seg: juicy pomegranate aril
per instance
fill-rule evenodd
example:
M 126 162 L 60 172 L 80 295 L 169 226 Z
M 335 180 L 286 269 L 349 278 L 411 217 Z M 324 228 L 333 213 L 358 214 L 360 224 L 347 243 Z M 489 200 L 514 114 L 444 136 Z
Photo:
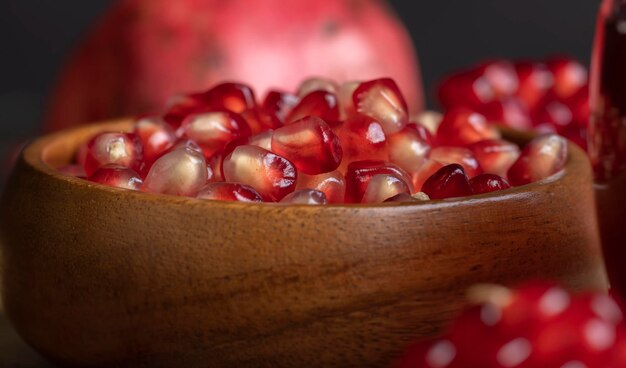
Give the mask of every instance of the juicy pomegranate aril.
M 87 176 L 91 176 L 100 168 L 106 165 L 113 164 L 137 170 L 139 169 L 143 155 L 143 149 L 140 141 L 136 135 L 128 133 L 102 133 L 93 138 L 88 144 L 84 167 Z
M 424 183 L 421 191 L 425 193 L 432 199 L 444 199 L 458 197 L 463 197 L 471 195 L 472 193 L 468 178 L 462 166 L 458 164 L 451 164 L 440 169 Z
M 253 91 L 249 86 L 238 83 L 229 83 L 220 84 L 214 87 L 202 95 L 202 99 L 205 105 L 215 109 L 226 109 L 235 113 L 241 113 L 249 109 L 254 109 L 256 106 L 256 99 Z
M 305 189 L 303 190 L 299 190 L 289 194 L 283 198 L 280 202 L 283 203 L 295 204 L 316 205 L 322 205 L 327 204 L 327 200 L 325 194 L 319 190 Z
M 391 163 L 380 161 L 357 161 L 348 165 L 346 177 L 346 202 L 351 203 L 359 203 L 363 201 L 364 196 L 373 177 L 377 175 L 392 175 L 404 182 L 407 188 L 409 188 L 409 193 L 413 192 L 410 178 L 406 172 L 399 167 Z
M 272 151 L 290 160 L 296 167 L 300 171 L 309 175 L 313 175 L 325 173 L 333 171 L 337 169 L 342 159 L 343 153 L 339 139 L 328 125 L 320 118 L 309 116 L 274 131 L 272 138 L 271 145 Z
M 516 144 L 503 140 L 496 139 L 498 140 L 486 140 L 478 142 L 470 146 L 469 147 L 484 172 L 498 175 L 502 177 L 506 177 L 507 172 L 520 155 L 520 149 Z
M 297 190 L 306 189 L 313 189 L 318 190 L 324 193 L 328 203 L 334 204 L 343 203 L 345 198 L 346 188 L 346 184 L 344 176 L 338 171 L 334 171 L 328 173 L 312 176 L 304 174 L 298 174 Z
M 114 187 L 133 190 L 139 190 L 143 183 L 142 179 L 136 171 L 125 167 L 114 165 L 108 165 L 99 169 L 87 179 L 90 181 Z
M 236 139 L 250 135 L 250 130 L 245 120 L 235 113 L 228 111 L 219 111 L 192 115 L 188 116 L 183 122 L 179 130 L 181 135 L 194 141 L 201 147 L 204 153 L 205 157 L 209 158 L 225 147 L 227 143 Z
M 210 183 L 203 187 L 199 192 L 196 197 L 201 199 L 212 200 L 247 202 L 263 202 L 261 195 L 253 188 L 247 185 L 235 183 L 219 182 L 217 183 Z
M 208 175 L 207 164 L 203 155 L 199 152 L 193 149 L 186 147 L 180 147 L 164 155 L 153 164 L 144 182 L 142 190 L 147 192 L 167 194 L 183 196 L 195 196 L 198 192 L 206 183 L 208 179 Z
M 500 138 L 500 134 L 494 125 L 490 124 L 484 116 L 469 109 L 463 108 L 456 108 L 445 113 L 443 119 L 438 128 L 436 140 L 440 145 L 459 146 L 465 146 L 482 140 L 491 139 L 496 139 Z
M 386 78 L 363 83 L 354 91 L 353 98 L 353 102 L 357 112 L 370 117 L 380 122 L 386 134 L 393 134 L 403 129 L 408 122 L 408 110 L 407 105 L 397 85 L 393 80 Z
M 134 134 L 141 140 L 143 148 L 143 157 L 144 163 L 150 165 L 176 142 L 176 136 L 174 130 L 166 123 L 162 119 L 155 117 L 149 117 L 147 118 L 142 118 L 135 123 Z
M 405 194 L 410 195 L 411 192 L 407 183 L 403 179 L 391 174 L 379 174 L 373 176 L 369 182 L 366 190 L 361 201 L 363 203 L 375 204 L 384 202 L 388 199 L 396 196 L 400 194 Z
M 526 146 L 518 159 L 509 170 L 507 176 L 511 184 L 515 186 L 523 185 L 538 181 L 549 177 L 561 171 L 565 167 L 568 151 L 567 140 L 560 136 L 552 134 L 538 137 L 537 137 Z
M 337 97 L 332 93 L 325 91 L 314 91 L 303 97 L 301 101 L 292 109 L 285 122 L 288 124 L 308 116 L 315 116 L 321 118 L 327 122 L 335 122 L 339 120 L 339 109 Z
M 287 195 L 295 190 L 297 175 L 296 169 L 292 163 L 285 158 L 259 147 L 248 145 L 244 145 L 235 148 L 223 161 L 222 167 L 224 178 L 227 182 L 237 182 L 251 186 L 261 194 L 266 201 L 279 201 Z
M 481 174 L 471 179 L 469 183 L 472 190 L 473 194 L 482 194 L 489 193 L 510 188 L 510 184 L 503 178 L 497 175 L 491 174 Z

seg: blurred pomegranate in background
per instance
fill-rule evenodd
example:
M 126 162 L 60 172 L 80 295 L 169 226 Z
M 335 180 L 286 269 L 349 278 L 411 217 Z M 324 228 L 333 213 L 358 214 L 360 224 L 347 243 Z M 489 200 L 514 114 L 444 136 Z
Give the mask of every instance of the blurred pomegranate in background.
M 339 82 L 376 78 L 386 76 L 396 79 L 406 96 L 411 112 L 418 112 L 424 107 L 418 63 L 409 35 L 398 19 L 391 14 L 386 3 L 380 0 L 269 0 L 258 1 L 238 0 L 121 0 L 111 8 L 71 58 L 62 73 L 53 95 L 45 129 L 53 130 L 113 117 L 158 111 L 172 94 L 204 89 L 223 80 L 244 80 L 263 95 L 269 88 L 294 90 L 302 80 L 311 76 L 325 77 Z

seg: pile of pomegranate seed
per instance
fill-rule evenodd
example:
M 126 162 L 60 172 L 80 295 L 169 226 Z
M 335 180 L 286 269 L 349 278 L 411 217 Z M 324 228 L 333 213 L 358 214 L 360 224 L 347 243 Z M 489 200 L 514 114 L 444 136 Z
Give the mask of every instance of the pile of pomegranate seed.
M 396 368 L 574 368 L 626 368 L 626 327 L 621 309 L 614 299 L 604 293 L 587 293 L 574 296 L 558 286 L 542 283 L 533 283 L 515 290 L 491 285 L 477 287 L 470 291 L 470 298 L 481 301 L 467 309 L 457 318 L 445 336 L 411 346 L 396 364 Z
M 567 156 L 566 140 L 555 134 L 540 136 L 521 150 L 517 145 L 502 139 L 499 132 L 486 116 L 464 107 L 451 108 L 437 124 L 422 125 L 419 120 L 410 117 L 404 97 L 393 80 L 385 79 L 339 85 L 320 78 L 306 80 L 294 94 L 272 90 L 260 104 L 249 86 L 233 83 L 220 84 L 206 92 L 173 97 L 164 115 L 139 118 L 129 133 L 107 132 L 95 136 L 78 152 L 77 165 L 61 169 L 67 174 L 84 177 L 91 181 L 121 188 L 206 199 L 248 202 L 275 202 L 305 204 L 370 203 L 442 199 L 488 193 L 545 179 L 562 170 Z
M 438 96 L 442 107 L 447 110 L 460 107 L 464 107 L 483 114 L 490 120 L 518 130 L 535 131 L 542 133 L 558 133 L 573 141 L 583 148 L 587 148 L 587 131 L 590 117 L 588 72 L 585 67 L 576 61 L 565 57 L 561 57 L 542 62 L 533 62 L 527 61 L 513 62 L 499 60 L 483 63 L 473 68 L 456 73 L 444 80 L 439 89 Z

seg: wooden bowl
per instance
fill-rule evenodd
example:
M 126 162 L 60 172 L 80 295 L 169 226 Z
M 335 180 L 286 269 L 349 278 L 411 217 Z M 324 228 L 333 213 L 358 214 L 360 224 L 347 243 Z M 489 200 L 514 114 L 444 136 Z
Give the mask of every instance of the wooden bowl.
M 576 289 L 606 289 L 606 283 L 599 242 L 591 170 L 584 152 L 571 145 L 566 171 L 548 180 L 495 194 L 413 204 L 305 206 L 216 202 L 119 190 L 60 175 L 52 168 L 68 162 L 80 143 L 97 132 L 130 128 L 127 120 L 63 132 L 37 140 L 24 151 L 8 185 L 1 208 L 4 298 L 7 315 L 23 338 L 45 356 L 56 363 L 73 366 L 230 367 L 385 367 L 411 340 L 437 332 L 463 304 L 466 287 L 479 282 L 514 284 L 533 278 L 554 279 Z

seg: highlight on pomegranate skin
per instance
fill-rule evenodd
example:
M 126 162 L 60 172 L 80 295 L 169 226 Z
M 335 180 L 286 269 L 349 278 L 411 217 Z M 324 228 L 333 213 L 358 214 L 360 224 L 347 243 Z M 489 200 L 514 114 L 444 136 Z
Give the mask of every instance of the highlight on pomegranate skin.
M 263 202 L 314 205 L 337 204 L 371 204 L 441 200 L 495 192 L 545 179 L 564 169 L 568 148 L 566 139 L 558 135 L 558 127 L 532 141 L 525 148 L 503 139 L 497 126 L 501 121 L 494 121 L 482 106 L 453 106 L 439 117 L 434 114 L 410 117 L 403 94 L 393 80 L 386 78 L 363 82 L 355 81 L 339 84 L 327 79 L 316 77 L 304 81 L 296 91 L 271 91 L 259 101 L 251 88 L 241 83 L 224 82 L 205 92 L 192 93 L 173 97 L 162 115 L 137 118 L 131 133 L 103 132 L 81 146 L 74 162 L 60 169 L 65 174 L 120 188 L 203 199 L 254 203 Z M 554 83 L 564 83 L 559 95 L 578 101 L 578 107 L 566 106 L 578 115 L 584 115 L 584 96 L 574 90 L 582 83 L 582 74 L 575 64 L 556 61 L 546 66 L 507 63 L 503 61 L 483 64 L 478 71 L 452 78 L 447 83 L 466 83 L 473 80 L 474 86 L 458 86 L 458 93 L 475 93 L 469 102 L 488 99 L 493 105 L 513 93 L 520 93 L 516 107 L 534 91 L 553 88 L 545 74 L 554 75 Z M 549 111 L 549 105 L 533 101 L 539 105 L 534 114 L 554 113 L 544 125 L 551 126 L 572 120 L 560 110 Z M 526 80 L 534 75 L 547 80 Z

